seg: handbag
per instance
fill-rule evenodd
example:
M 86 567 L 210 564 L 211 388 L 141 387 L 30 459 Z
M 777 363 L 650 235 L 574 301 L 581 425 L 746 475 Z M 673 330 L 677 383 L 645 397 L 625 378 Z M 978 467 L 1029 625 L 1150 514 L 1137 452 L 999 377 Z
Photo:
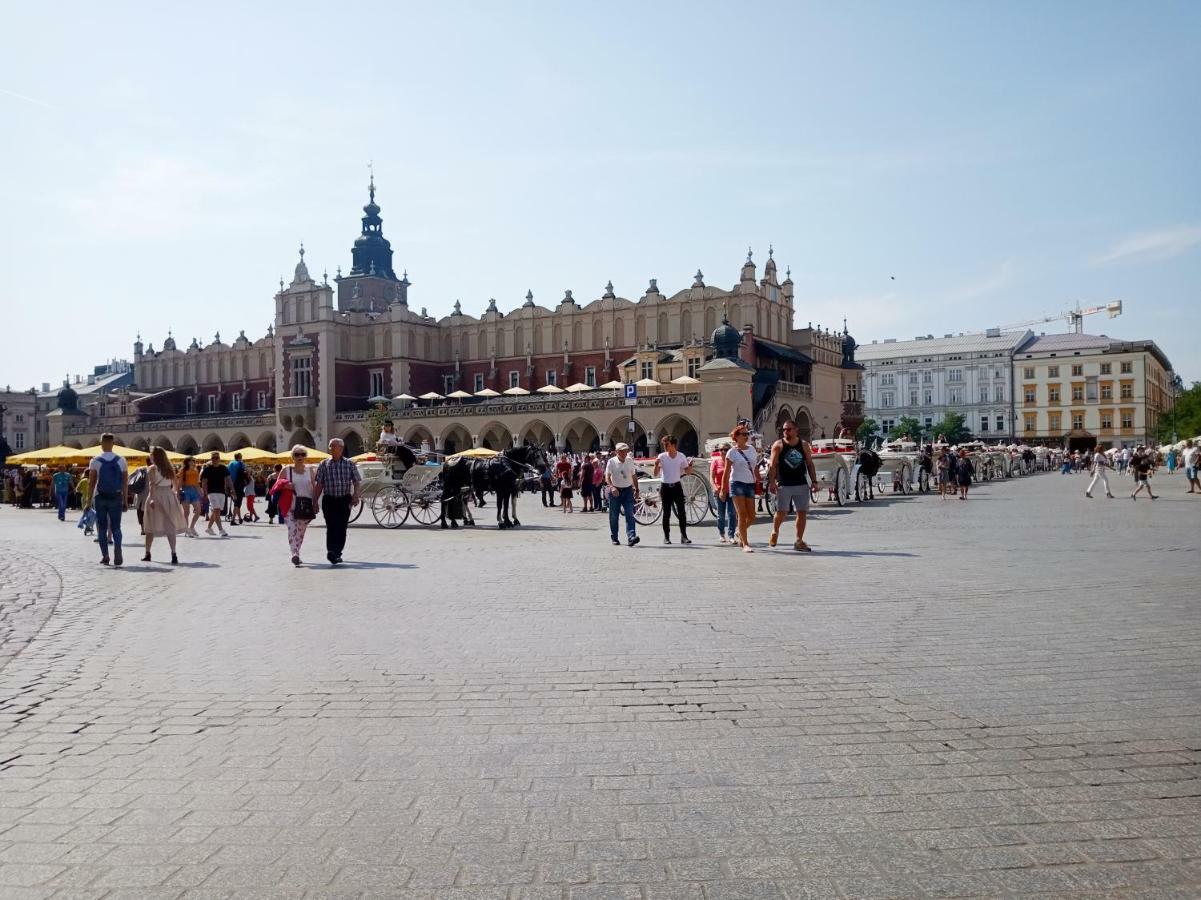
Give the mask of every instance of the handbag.
M 316 508 L 313 499 L 309 497 L 301 497 L 296 495 L 293 486 L 293 503 L 291 512 L 294 519 L 298 521 L 310 521 L 316 518 Z M 287 468 L 287 481 L 290 486 L 293 482 L 291 466 Z

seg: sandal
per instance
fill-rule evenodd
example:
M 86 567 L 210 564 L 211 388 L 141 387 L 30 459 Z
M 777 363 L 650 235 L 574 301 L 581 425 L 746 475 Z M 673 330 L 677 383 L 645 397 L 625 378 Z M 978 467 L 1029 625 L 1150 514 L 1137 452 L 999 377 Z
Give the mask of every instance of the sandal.
M 768 546 L 771 547 L 776 547 L 778 539 L 778 532 L 772 532 L 769 537 Z

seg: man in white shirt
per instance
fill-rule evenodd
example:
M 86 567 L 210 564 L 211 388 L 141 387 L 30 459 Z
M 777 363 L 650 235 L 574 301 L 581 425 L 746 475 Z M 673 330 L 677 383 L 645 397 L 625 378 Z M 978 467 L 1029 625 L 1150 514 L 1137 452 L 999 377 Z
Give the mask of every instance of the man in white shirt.
M 96 524 L 103 565 L 109 565 L 109 538 L 111 533 L 113 545 L 113 562 L 115 566 L 123 565 L 122 546 L 121 515 L 127 510 L 129 472 L 126 460 L 113 452 L 114 436 L 109 432 L 101 436 L 102 452 L 91 460 L 88 474 L 96 515 Z
M 616 455 L 609 459 L 605 467 L 605 481 L 609 494 L 609 519 L 612 545 L 619 545 L 618 532 L 619 514 L 624 513 L 625 517 L 628 545 L 634 547 L 640 540 L 636 533 L 636 521 L 634 517 L 634 502 L 639 497 L 638 476 L 633 458 L 629 454 L 629 445 L 623 442 L 615 446 Z
M 658 454 L 654 467 L 654 475 L 662 478 L 660 493 L 660 501 L 662 505 L 664 544 L 670 544 L 670 526 L 671 514 L 674 509 L 679 526 L 682 544 L 692 544 L 687 535 L 687 524 L 685 510 L 685 501 L 682 482 L 683 475 L 691 472 L 691 459 L 685 455 L 678 452 L 678 441 L 674 436 L 668 435 L 663 438 L 665 451 Z
M 1201 464 L 1201 448 L 1192 440 L 1188 440 L 1183 454 L 1185 471 L 1189 486 L 1188 493 L 1195 493 L 1201 490 L 1201 472 L 1198 471 Z

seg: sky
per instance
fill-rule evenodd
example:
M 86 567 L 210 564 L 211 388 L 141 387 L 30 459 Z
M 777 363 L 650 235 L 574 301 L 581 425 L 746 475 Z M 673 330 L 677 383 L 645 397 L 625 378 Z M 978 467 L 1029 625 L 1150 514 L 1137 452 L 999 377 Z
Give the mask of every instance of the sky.
M 280 276 L 290 278 L 302 240 L 311 273 L 349 268 L 372 160 L 386 236 L 412 282 L 410 306 L 445 316 L 456 299 L 477 316 L 494 296 L 502 310 L 519 307 L 527 290 L 550 307 L 570 288 L 579 303 L 597 298 L 610 278 L 619 296 L 637 299 L 653 276 L 667 294 L 689 286 L 698 267 L 711 285 L 733 286 L 749 245 L 762 266 L 770 246 L 796 282 L 796 325 L 847 326 L 859 341 L 976 331 L 1122 298 L 1123 316 L 1086 318 L 1088 332 L 1157 341 L 1186 382 L 1201 379 L 1201 5 L 1193 2 L 824 3 L 514 3 L 16 4 L 0 5 L 7 40 L 0 61 L 0 212 L 0 387 L 54 383 L 112 358 L 131 358 L 136 332 L 159 348 L 171 328 L 179 343 L 265 334 Z M 1032 327 L 1050 333 L 1068 328 L 1057 320 Z

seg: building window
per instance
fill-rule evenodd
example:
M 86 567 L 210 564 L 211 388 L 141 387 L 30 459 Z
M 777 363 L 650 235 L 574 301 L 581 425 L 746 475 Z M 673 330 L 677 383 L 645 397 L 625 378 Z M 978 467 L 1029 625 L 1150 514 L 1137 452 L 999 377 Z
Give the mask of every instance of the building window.
M 293 396 L 307 397 L 312 396 L 312 361 L 310 356 L 295 357 L 292 361 L 292 380 Z
M 218 395 L 215 394 L 207 395 L 207 409 L 210 414 L 218 411 Z
M 928 429 L 932 427 L 933 421 L 932 417 L 926 416 L 923 421 L 924 427 Z
M 885 408 L 891 408 L 894 404 L 894 394 L 890 391 L 881 392 L 881 406 Z
M 596 387 L 596 369 L 593 365 L 585 368 L 585 378 L 584 383 L 590 387 Z M 692 375 L 696 368 L 695 364 L 700 361 L 696 359 L 689 359 L 689 374 Z
M 958 368 L 953 368 L 948 370 L 947 379 L 950 382 L 963 382 L 963 370 Z
M 1133 399 L 1133 385 L 1128 383 L 1123 383 L 1120 387 L 1120 399 Z
M 928 389 L 923 391 L 923 405 L 926 406 L 932 405 L 932 391 Z
M 881 384 L 885 386 L 892 386 L 895 382 L 895 378 L 894 374 L 889 373 L 881 376 Z
M 1052 385 L 1048 387 L 1049 398 L 1049 402 L 1054 403 L 1058 403 L 1060 400 L 1060 389 L 1059 385 Z
M 1073 430 L 1083 430 L 1083 414 L 1078 412 L 1073 412 L 1071 420 Z
M 1100 416 L 1101 428 L 1103 430 L 1108 430 L 1112 429 L 1113 420 L 1111 411 L 1102 411 Z
M 987 415 L 981 416 L 981 427 L 980 429 L 981 433 L 987 433 L 989 430 L 989 420 Z
M 1024 416 L 1024 430 L 1027 432 L 1034 432 L 1036 429 L 1036 418 L 1032 415 Z
M 916 371 L 908 373 L 908 383 L 911 385 L 916 385 L 918 382 L 918 374 Z
M 185 398 L 185 414 L 192 415 L 195 410 L 195 399 L 192 395 Z
M 240 393 L 236 393 L 231 396 L 231 410 L 237 412 L 242 410 L 242 397 Z
M 1056 364 L 1056 366 L 1050 366 L 1048 369 L 1048 377 L 1053 378 L 1059 378 L 1059 368 Z
M 24 448 L 25 444 L 25 432 L 15 432 L 14 437 L 15 445 L 14 449 L 20 450 Z
M 1035 376 L 1035 372 L 1034 367 L 1024 367 L 1023 373 L 1023 377 L 1028 380 L 1032 380 Z
M 453 392 L 455 388 L 455 375 L 443 375 L 442 378 L 443 393 L 448 394 Z M 477 384 L 483 384 L 480 380 Z
M 475 373 L 473 383 L 474 384 L 473 391 L 477 393 L 484 390 L 484 383 L 485 381 L 483 373 Z
M 1071 392 L 1071 397 L 1074 402 L 1083 401 L 1083 385 L 1075 384 L 1077 385 L 1072 385 Z
M 962 388 L 957 387 L 953 387 L 948 390 L 948 402 L 952 405 L 959 405 L 963 403 L 963 392 Z
M 1059 414 L 1049 414 L 1049 430 L 1053 432 L 1057 432 L 1060 430 L 1061 418 Z
M 922 372 L 922 384 L 933 384 L 932 372 L 927 370 Z
M 262 410 L 266 408 L 266 391 L 258 391 L 256 395 L 256 409 Z
M 370 388 L 369 397 L 384 396 L 384 373 L 382 369 L 370 370 Z
M 858 383 L 851 383 L 847 385 L 847 399 L 850 401 L 858 401 Z
M 915 388 L 909 391 L 909 406 L 916 406 L 918 402 L 918 392 Z
M 1101 394 L 1101 398 L 1105 400 L 1113 400 L 1112 383 L 1103 383 L 1100 388 Z
M 553 369 L 546 369 L 546 385 L 557 385 L 557 371 Z
M 995 417 L 995 430 L 998 432 L 1003 432 L 1005 429 L 1005 418 L 1002 414 Z
M 1128 361 L 1120 362 L 1120 370 L 1121 374 L 1133 374 L 1133 363 Z
M 1105 375 L 1111 374 L 1111 363 L 1100 363 L 1100 374 Z
M 1083 375 L 1083 364 L 1073 364 L 1071 367 L 1071 372 L 1072 376 L 1078 377 Z
M 654 363 L 649 361 L 645 361 L 640 364 L 640 379 L 652 379 L 654 374 Z
M 986 385 L 980 385 L 979 390 L 979 399 L 981 403 L 989 403 L 989 387 Z
M 24 423 L 25 417 L 23 413 L 15 413 L 15 423 L 19 425 Z
M 702 360 L 698 357 L 692 357 L 687 360 L 687 376 L 697 378 L 697 374 L 702 363 Z
M 882 431 L 886 434 L 895 426 L 895 420 L 888 418 L 890 419 L 881 419 L 881 427 Z
M 508 374 L 508 388 L 520 387 L 520 370 L 510 370 Z
M 1121 427 L 1125 430 L 1133 429 L 1133 414 L 1129 411 L 1123 411 L 1121 414 Z

